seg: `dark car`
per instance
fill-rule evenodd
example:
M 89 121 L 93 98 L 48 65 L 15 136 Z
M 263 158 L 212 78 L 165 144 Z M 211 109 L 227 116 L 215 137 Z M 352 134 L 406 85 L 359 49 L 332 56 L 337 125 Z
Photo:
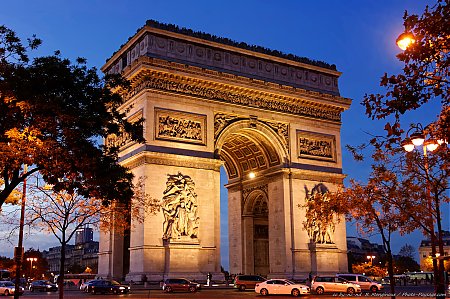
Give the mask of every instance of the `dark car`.
M 167 279 L 164 283 L 162 287 L 163 290 L 167 292 L 179 291 L 190 292 L 194 292 L 198 291 L 201 287 L 200 284 L 188 280 L 183 278 L 173 278 L 171 279 Z
M 87 292 L 88 292 L 88 286 L 93 283 L 99 280 L 91 280 L 89 281 L 83 282 L 80 286 L 80 291 Z
M 266 279 L 258 275 L 238 275 L 235 277 L 234 284 L 234 288 L 238 288 L 239 291 L 245 291 L 246 289 L 250 289 L 254 290 L 257 283 L 260 283 L 266 281 Z
M 38 291 L 44 292 L 53 291 L 57 291 L 57 285 L 50 282 L 51 281 L 45 280 L 36 280 L 38 281 L 33 281 L 30 285 L 29 289 L 31 292 Z
M 90 293 L 95 294 L 99 293 L 104 294 L 109 293 L 118 294 L 122 294 L 130 292 L 130 287 L 125 285 L 123 285 L 116 281 L 112 280 L 96 280 L 94 281 L 93 281 L 87 285 L 87 292 Z

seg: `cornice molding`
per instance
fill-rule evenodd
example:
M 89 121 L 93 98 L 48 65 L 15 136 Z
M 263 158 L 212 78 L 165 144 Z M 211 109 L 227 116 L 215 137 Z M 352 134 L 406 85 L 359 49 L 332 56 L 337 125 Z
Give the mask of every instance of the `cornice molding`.
M 331 105 L 320 104 L 292 97 L 276 95 L 276 94 L 254 90 L 246 89 L 221 83 L 207 81 L 172 75 L 168 73 L 160 72 L 153 70 L 145 69 L 140 72 L 138 76 L 134 78 L 131 92 L 126 97 L 130 99 L 145 90 L 150 89 L 199 97 L 208 100 L 221 102 L 277 112 L 290 114 L 333 122 L 340 123 L 341 119 L 341 113 L 345 108 Z
M 171 166 L 183 167 L 201 169 L 219 171 L 224 162 L 220 160 L 214 159 L 203 158 L 195 157 L 187 157 L 189 156 L 171 154 L 152 152 L 142 152 L 122 161 L 120 164 L 130 169 L 131 170 L 138 167 L 148 164 Z
M 268 93 L 275 97 L 282 99 L 285 97 L 291 100 L 312 105 L 322 105 L 342 111 L 348 109 L 352 103 L 352 99 L 317 91 L 314 91 L 288 85 L 275 83 L 266 81 L 204 68 L 145 56 L 141 56 L 123 70 L 123 75 L 133 82 L 141 77 L 143 71 L 148 71 L 166 73 L 172 77 L 191 76 L 190 80 L 204 83 L 211 82 L 204 79 L 206 78 L 209 80 L 226 81 L 230 83 L 236 84 L 236 86 L 232 86 L 233 89 L 241 87 L 247 93 Z

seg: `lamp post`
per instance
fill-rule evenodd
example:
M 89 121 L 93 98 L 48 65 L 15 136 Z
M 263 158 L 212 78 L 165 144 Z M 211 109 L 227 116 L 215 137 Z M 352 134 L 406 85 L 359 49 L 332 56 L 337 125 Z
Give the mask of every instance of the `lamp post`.
M 426 180 L 426 195 L 427 209 L 429 212 L 428 224 L 430 232 L 431 250 L 431 254 L 433 258 L 433 267 L 435 270 L 435 282 L 439 292 L 440 288 L 444 288 L 443 274 L 444 268 L 443 262 L 437 260 L 436 258 L 439 254 L 436 249 L 436 245 L 440 246 L 438 251 L 442 252 L 443 250 L 442 235 L 440 227 L 440 220 L 437 219 L 439 237 L 436 241 L 435 226 L 435 220 L 433 215 L 434 213 L 440 217 L 439 203 L 436 203 L 434 210 L 433 207 L 433 199 L 431 195 L 430 182 L 430 173 L 428 156 L 428 152 L 433 152 L 442 144 L 447 143 L 447 141 L 441 140 L 437 140 L 431 137 L 426 140 L 426 134 L 421 124 L 415 124 L 407 131 L 406 138 L 401 144 L 405 151 L 412 152 L 418 145 L 418 147 L 422 146 L 422 151 L 424 159 L 424 168 Z M 408 135 L 412 128 L 416 130 L 409 136 Z
M 26 260 L 30 262 L 30 277 L 32 277 L 33 266 L 33 262 L 36 262 L 37 260 L 37 258 L 27 258 Z
M 373 255 L 369 255 L 368 254 L 367 259 L 370 260 L 370 265 L 373 266 L 373 259 L 375 259 L 375 256 Z
M 25 212 L 26 190 L 27 182 L 26 177 L 23 182 L 23 186 L 21 204 L 21 209 L 19 227 L 19 233 L 18 246 L 16 247 L 15 254 L 16 271 L 15 282 L 15 290 L 20 290 L 21 270 L 23 258 L 23 240 L 24 218 Z M 26 176 L 28 169 L 26 163 L 24 166 L 23 175 Z M 19 299 L 19 292 L 14 292 L 14 299 Z

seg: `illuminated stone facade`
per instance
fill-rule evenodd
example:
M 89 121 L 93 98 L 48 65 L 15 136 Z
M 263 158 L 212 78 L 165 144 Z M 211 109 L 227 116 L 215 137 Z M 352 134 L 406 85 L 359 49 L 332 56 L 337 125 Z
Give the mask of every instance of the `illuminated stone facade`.
M 343 181 L 340 135 L 341 113 L 350 106 L 351 100 L 340 97 L 337 83 L 340 73 L 336 70 L 251 50 L 200 35 L 191 34 L 163 26 L 144 26 L 110 58 L 102 69 L 106 73 L 121 73 L 131 81 L 132 87 L 122 108 L 129 110 L 130 118 L 141 114 L 145 119 L 144 130 L 145 144 L 130 143 L 125 136 L 112 136 L 106 141 L 121 147 L 121 163 L 130 168 L 136 177 L 146 177 L 145 189 L 148 194 L 162 200 L 163 208 L 155 215 L 146 215 L 144 223 L 135 223 L 129 238 L 113 231 L 102 234 L 99 256 L 99 276 L 140 281 L 144 275 L 150 280 L 181 276 L 196 279 L 205 279 L 207 273 L 213 273 L 213 279 L 220 278 L 220 168 L 224 167 L 228 177 L 228 196 L 229 256 L 231 273 L 258 273 L 272 277 L 305 278 L 310 273 L 333 273 L 347 270 L 345 220 L 337 223 L 320 239 L 313 240 L 304 228 L 305 210 L 301 207 L 319 184 L 333 191 Z M 256 173 L 256 178 L 249 179 L 249 173 Z

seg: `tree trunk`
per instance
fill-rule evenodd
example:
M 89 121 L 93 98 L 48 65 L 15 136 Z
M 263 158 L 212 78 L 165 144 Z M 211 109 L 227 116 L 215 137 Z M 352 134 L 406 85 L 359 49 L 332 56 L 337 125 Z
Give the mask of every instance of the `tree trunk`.
M 396 298 L 395 293 L 395 285 L 394 270 L 392 253 L 389 249 L 389 251 L 387 251 L 388 270 L 388 272 L 390 283 L 390 289 L 391 299 L 395 299 Z
M 59 299 L 63 299 L 64 297 L 64 282 L 65 262 L 65 254 L 66 242 L 62 242 L 61 244 L 61 248 L 60 267 L 59 274 L 57 282 L 58 285 Z M 65 240 L 65 237 L 63 233 L 62 240 Z
M 438 234 L 438 249 L 440 257 L 443 257 L 445 253 L 444 251 L 443 244 L 443 238 L 441 218 L 440 205 L 440 198 L 435 196 L 436 214 L 437 215 L 436 219 Z M 444 264 L 444 260 L 441 258 L 437 260 L 438 266 L 439 276 L 437 277 L 436 294 L 436 298 L 445 298 L 445 291 L 444 270 L 445 272 Z

